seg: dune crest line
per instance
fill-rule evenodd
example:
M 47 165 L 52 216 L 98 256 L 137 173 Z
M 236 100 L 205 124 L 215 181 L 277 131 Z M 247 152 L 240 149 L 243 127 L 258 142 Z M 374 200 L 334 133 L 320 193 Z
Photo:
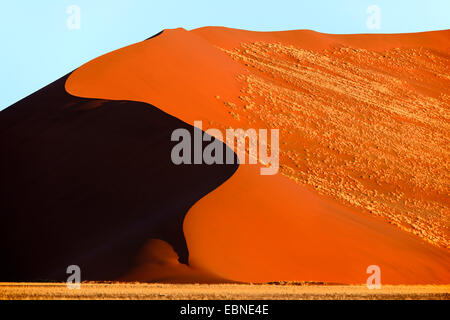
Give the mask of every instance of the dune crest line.
M 448 267 L 450 259 L 448 249 L 429 244 L 416 236 L 373 216 L 367 211 L 336 199 L 325 192 L 320 195 L 289 171 L 299 155 L 292 152 L 305 152 L 307 164 L 314 160 L 305 135 L 300 135 L 298 145 L 291 145 L 295 139 L 289 138 L 285 141 L 288 147 L 283 149 L 283 133 L 279 138 L 286 163 L 280 162 L 284 175 L 262 177 L 256 174 L 258 167 L 240 166 L 235 174 L 220 187 L 197 202 L 190 210 L 184 222 L 184 230 L 190 255 L 189 264 L 214 272 L 227 279 L 260 282 L 285 280 L 298 281 L 321 281 L 343 283 L 365 283 L 367 266 L 380 265 L 384 283 L 396 284 L 447 283 L 450 278 Z M 275 109 L 290 101 L 276 101 L 273 92 L 292 98 L 289 90 L 308 87 L 308 80 L 322 75 L 327 65 L 321 65 L 326 57 L 314 53 L 341 48 L 353 47 L 377 53 L 399 47 L 403 50 L 420 46 L 439 51 L 448 44 L 448 31 L 403 35 L 331 35 L 305 31 L 272 32 L 268 33 L 213 27 L 187 31 L 182 29 L 166 30 L 158 37 L 118 50 L 94 60 L 76 70 L 66 82 L 66 90 L 73 95 L 113 99 L 127 99 L 152 103 L 171 115 L 193 125 L 196 120 L 202 120 L 206 128 L 266 127 L 275 117 L 279 126 L 289 130 L 291 125 L 284 117 L 283 111 L 289 117 L 288 109 Z M 367 83 L 368 75 L 363 73 L 353 82 L 343 74 L 329 78 L 323 78 L 323 85 L 329 84 L 327 94 L 345 88 L 346 81 L 357 87 L 362 84 L 373 90 L 373 83 Z M 290 59 L 297 59 L 300 67 L 305 62 L 319 67 L 315 73 L 309 64 L 291 80 L 284 78 L 283 72 L 292 65 Z M 322 92 L 305 93 L 320 101 Z M 316 135 L 318 126 L 312 122 L 309 133 Z M 286 82 L 278 88 L 266 79 Z M 314 179 L 320 178 L 313 169 L 306 175 Z M 350 98 L 354 92 L 350 89 L 339 93 Z M 418 86 L 411 86 L 411 90 L 420 93 L 425 92 Z M 318 122 L 327 120 L 330 116 L 319 109 L 323 117 Z M 326 159 L 317 154 L 316 161 L 326 163 Z M 439 228 L 430 228 L 437 232 L 433 237 L 439 238 Z M 445 97 L 435 97 L 435 101 L 445 101 Z M 263 105 L 259 97 L 268 99 Z M 287 60 L 275 59 L 277 54 Z M 381 95 L 386 88 L 379 87 Z M 268 82 L 273 87 L 265 88 Z M 302 104 L 295 110 L 300 112 Z M 297 175 L 301 171 L 293 168 Z

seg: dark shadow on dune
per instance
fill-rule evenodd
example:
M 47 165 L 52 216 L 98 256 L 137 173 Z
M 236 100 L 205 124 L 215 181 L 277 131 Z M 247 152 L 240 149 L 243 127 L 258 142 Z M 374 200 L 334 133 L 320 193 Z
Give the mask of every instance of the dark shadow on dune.
M 156 37 L 160 35 L 165 31 L 163 30 L 154 35 L 146 39 L 145 40 L 145 41 Z
M 66 269 L 69 265 L 80 265 L 83 280 L 113 280 L 127 272 L 143 244 L 151 238 L 167 241 L 175 250 L 181 262 L 188 263 L 188 253 L 182 227 L 184 217 L 191 206 L 226 180 L 237 170 L 237 165 L 173 165 L 170 156 L 173 145 L 170 138 L 174 129 L 185 128 L 193 134 L 194 128 L 148 104 L 137 102 L 78 98 L 68 94 L 64 87 L 67 75 L 6 109 L 0 112 L 1 173 L 0 246 L 0 281 L 63 280 L 67 278 Z

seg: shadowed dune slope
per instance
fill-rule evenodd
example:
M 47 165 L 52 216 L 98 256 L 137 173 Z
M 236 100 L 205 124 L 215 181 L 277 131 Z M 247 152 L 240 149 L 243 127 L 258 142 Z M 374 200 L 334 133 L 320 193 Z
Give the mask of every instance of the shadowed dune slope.
M 442 227 L 448 221 L 447 198 L 442 193 L 445 179 L 440 168 L 437 172 L 442 179 L 425 192 L 403 228 L 396 219 L 407 213 L 426 182 L 413 182 L 416 188 L 406 190 L 415 176 L 423 172 L 430 178 L 433 174 L 429 169 L 446 151 L 421 160 L 420 166 L 408 165 L 416 160 L 404 159 L 409 153 L 393 147 L 389 154 L 363 153 L 352 147 L 357 145 L 368 151 L 384 146 L 381 137 L 392 136 L 407 144 L 411 130 L 419 130 L 442 139 L 442 132 L 448 124 L 445 89 L 449 42 L 448 31 L 403 35 L 330 35 L 307 31 L 294 31 L 266 33 L 220 28 L 203 28 L 190 31 L 182 29 L 166 30 L 159 36 L 110 53 L 91 61 L 75 71 L 66 82 L 66 90 L 76 96 L 119 100 L 123 99 L 147 102 L 192 125 L 195 120 L 203 120 L 203 128 L 280 128 L 281 173 L 271 177 L 259 176 L 259 166 L 241 166 L 226 183 L 196 203 L 186 217 L 184 228 L 191 265 L 201 267 L 231 280 L 259 282 L 284 280 L 365 283 L 367 265 L 381 266 L 383 283 L 449 283 L 449 250 L 442 246 L 448 239 Z M 398 48 L 413 56 L 418 54 L 410 51 L 424 46 L 436 61 L 423 63 L 413 58 L 407 68 L 432 71 L 421 73 L 421 79 L 404 79 L 393 70 L 384 51 Z M 417 106 L 409 100 L 404 111 L 400 102 L 410 95 L 434 107 L 432 117 L 419 124 L 410 119 Z M 370 175 L 367 182 L 359 182 L 359 163 L 364 163 L 383 176 Z M 360 50 L 353 60 L 339 59 L 334 50 L 353 51 L 348 47 Z M 437 93 L 421 85 L 437 72 Z M 383 121 L 384 136 L 376 130 L 378 116 L 383 120 L 395 120 L 395 126 L 387 127 Z M 378 112 L 378 100 L 390 101 L 393 96 L 397 105 Z M 324 153 L 319 141 L 338 141 L 339 145 L 328 145 L 335 153 Z M 375 199 L 377 203 L 357 202 L 379 192 L 386 197 Z M 374 67 L 367 67 L 366 51 L 379 60 Z M 362 123 L 351 118 L 355 113 L 364 119 L 366 110 L 370 121 Z M 351 174 L 335 164 L 341 160 Z M 435 100 L 427 100 L 418 94 L 426 94 Z M 403 133 L 397 129 L 412 123 Z M 364 148 L 365 144 L 373 142 L 381 144 Z M 402 93 L 393 85 L 410 90 Z M 294 161 L 303 156 L 307 163 Z M 349 177 L 355 185 L 344 184 Z M 358 126 L 358 130 L 346 130 L 353 125 Z M 365 141 L 356 141 L 354 137 L 364 137 Z M 378 157 L 384 164 L 373 163 Z M 430 221 L 431 225 L 425 225 L 421 220 Z M 427 142 L 427 151 L 434 145 Z M 305 93 L 296 101 L 298 93 Z M 347 109 L 356 105 L 361 109 Z
M 124 277 L 128 280 L 169 281 L 213 281 L 214 277 L 180 264 L 188 262 L 188 253 L 182 227 L 185 214 L 194 203 L 222 183 L 235 172 L 237 165 L 173 165 L 170 156 L 172 147 L 171 134 L 174 129 L 185 128 L 192 134 L 196 129 L 148 104 L 139 102 L 79 98 L 69 95 L 64 88 L 67 75 L 8 108 L 0 112 L 1 162 L 0 257 L 0 281 L 63 280 L 67 278 L 66 269 L 69 265 L 80 265 L 83 280 L 111 280 Z M 144 264 L 151 272 L 140 272 L 140 264 Z

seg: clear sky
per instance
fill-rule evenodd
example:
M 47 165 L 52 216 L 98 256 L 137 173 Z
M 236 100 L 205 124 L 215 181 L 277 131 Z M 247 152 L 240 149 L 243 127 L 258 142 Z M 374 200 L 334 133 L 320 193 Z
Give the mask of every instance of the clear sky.
M 0 110 L 8 106 L 39 89 L 97 56 L 144 39 L 166 28 L 184 27 L 188 30 L 204 26 L 223 26 L 243 29 L 265 31 L 300 29 L 309 29 L 329 33 L 398 33 L 450 29 L 450 0 L 247 0 L 203 0 L 179 1 L 132 0 L 1 0 L 0 5 L 0 33 L 1 39 L 0 62 Z M 368 28 L 367 21 L 373 13 L 366 10 L 372 5 L 376 5 L 379 10 L 378 29 Z M 80 10 L 78 26 L 75 11 L 67 12 L 70 5 L 76 5 Z

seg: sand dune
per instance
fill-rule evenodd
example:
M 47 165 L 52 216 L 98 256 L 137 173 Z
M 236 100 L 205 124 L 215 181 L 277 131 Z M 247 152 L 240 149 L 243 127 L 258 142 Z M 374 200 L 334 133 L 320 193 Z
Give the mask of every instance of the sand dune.
M 192 205 L 236 172 L 237 165 L 176 166 L 171 162 L 170 153 L 174 144 L 170 139 L 173 129 L 182 128 L 193 132 L 194 128 L 150 105 L 140 102 L 87 99 L 70 96 L 64 89 L 66 76 L 0 112 L 0 123 L 2 158 L 1 174 L 2 186 L 0 249 L 2 260 L 0 267 L 0 281 L 66 280 L 66 268 L 70 265 L 80 265 L 83 279 L 108 280 L 121 278 L 151 281 L 174 279 L 178 281 L 198 281 L 199 272 L 180 263 L 188 263 L 188 252 L 182 228 L 184 217 Z M 141 272 L 137 264 L 145 264 L 147 272 Z M 202 275 L 200 279 L 213 279 L 208 274 Z
M 246 282 L 295 281 L 319 281 L 348 284 L 365 282 L 367 265 L 380 265 L 382 272 L 382 282 L 392 284 L 448 284 L 450 280 L 448 170 L 448 146 L 450 42 L 449 31 L 396 35 L 330 35 L 310 31 L 256 32 L 213 27 L 187 31 L 183 29 L 167 30 L 152 38 L 94 59 L 73 72 L 64 83 L 67 94 L 96 102 L 83 104 L 82 115 L 100 112 L 99 117 L 113 119 L 118 126 L 126 115 L 132 128 L 133 119 L 155 123 L 150 115 L 128 114 L 130 107 L 127 102 L 117 107 L 117 114 L 111 114 L 112 101 L 134 101 L 157 107 L 169 117 L 192 126 L 197 119 L 203 121 L 203 128 L 280 128 L 281 172 L 274 176 L 259 176 L 259 165 L 242 165 L 228 168 L 211 178 L 206 171 L 193 176 L 172 172 L 167 175 L 177 185 L 176 177 L 185 176 L 187 181 L 178 189 L 182 193 L 193 188 L 197 191 L 176 214 L 177 223 L 183 222 L 184 238 L 180 236 L 180 226 L 172 229 L 171 216 L 163 213 L 170 230 L 177 230 L 177 240 L 148 233 L 148 240 L 155 238 L 168 242 L 175 250 L 161 243 L 145 246 L 145 231 L 129 255 L 140 253 L 146 258 L 130 263 L 120 270 L 122 279 L 177 281 L 189 278 L 207 282 L 214 278 Z M 136 159 L 134 139 L 151 143 L 153 136 L 128 135 L 128 126 L 117 131 L 126 136 L 127 151 L 101 160 L 117 164 L 119 160 Z M 135 212 L 134 199 L 119 196 L 149 164 L 140 161 L 134 165 L 136 176 L 118 180 L 125 187 L 113 196 L 120 197 L 121 211 Z M 178 201 L 163 193 L 144 192 L 141 199 L 143 209 L 157 199 L 162 206 L 155 209 L 155 214 Z M 165 178 L 156 173 L 157 184 L 141 179 L 142 192 L 147 184 L 157 190 Z M 106 208 L 100 200 L 90 214 L 105 218 Z M 89 197 L 104 196 L 105 203 L 110 195 L 97 188 L 89 191 Z M 25 107 L 14 106 L 0 114 L 5 117 Z M 150 155 L 156 158 L 170 146 L 161 144 L 161 149 Z M 149 225 L 162 227 L 154 218 L 149 218 Z M 100 101 L 108 101 L 111 105 L 98 108 Z M 179 265 L 176 255 L 190 266 Z M 60 203 L 71 197 L 72 193 L 67 193 Z M 19 119 L 20 125 L 26 127 L 26 120 Z

